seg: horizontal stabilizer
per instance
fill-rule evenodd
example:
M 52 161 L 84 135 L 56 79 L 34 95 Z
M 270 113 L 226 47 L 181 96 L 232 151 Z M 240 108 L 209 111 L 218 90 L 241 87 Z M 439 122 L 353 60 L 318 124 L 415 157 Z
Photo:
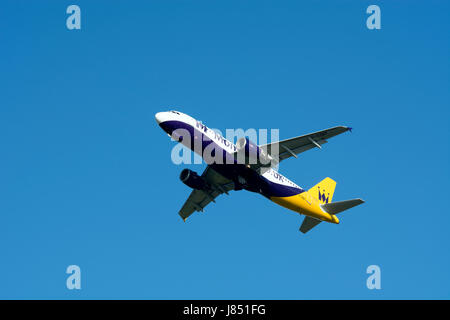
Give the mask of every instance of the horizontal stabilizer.
M 321 205 L 322 209 L 328 213 L 334 215 L 351 208 L 361 204 L 365 202 L 361 199 L 351 199 L 353 200 L 348 200 L 331 203 Z
M 302 233 L 306 233 L 307 232 L 317 225 L 323 221 L 321 221 L 316 219 L 308 216 L 306 216 L 300 228 L 300 230 Z

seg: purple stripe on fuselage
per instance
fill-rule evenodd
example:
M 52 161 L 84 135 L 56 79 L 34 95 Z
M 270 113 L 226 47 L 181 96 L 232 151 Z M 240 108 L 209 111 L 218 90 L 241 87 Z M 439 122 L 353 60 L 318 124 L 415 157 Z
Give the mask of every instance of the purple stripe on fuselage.
M 222 163 L 214 163 L 210 166 L 216 171 L 232 181 L 237 181 L 238 176 L 244 177 L 248 183 L 247 190 L 260 193 L 267 197 L 286 197 L 296 195 L 304 192 L 304 190 L 293 186 L 289 186 L 273 182 L 242 164 L 238 164 L 234 156 L 226 151 L 219 145 L 208 137 L 204 140 L 202 131 L 182 121 L 166 121 L 159 124 L 162 129 L 171 135 L 176 129 L 185 129 L 189 134 L 189 142 L 185 137 L 173 137 L 179 140 L 181 138 L 181 143 L 194 151 L 200 151 L 202 158 L 205 147 L 210 146 L 208 150 L 214 149 L 216 154 L 222 154 Z M 195 140 L 201 141 L 201 150 L 195 150 Z M 213 143 L 212 148 L 209 144 Z
M 296 195 L 301 193 L 305 191 L 304 190 L 300 188 L 289 186 L 284 185 L 272 182 L 267 179 L 263 177 L 268 187 L 268 191 L 264 193 L 263 194 L 267 197 L 287 197 Z

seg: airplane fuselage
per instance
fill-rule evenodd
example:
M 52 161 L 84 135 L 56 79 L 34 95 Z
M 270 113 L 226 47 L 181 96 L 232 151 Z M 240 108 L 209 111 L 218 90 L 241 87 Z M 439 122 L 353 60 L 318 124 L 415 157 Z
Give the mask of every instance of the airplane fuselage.
M 236 160 L 235 155 L 237 148 L 235 144 L 226 139 L 217 132 L 209 128 L 199 121 L 185 114 L 175 111 L 169 111 L 156 113 L 156 119 L 160 127 L 173 138 L 204 158 L 205 150 L 214 150 L 214 154 L 215 158 L 221 160 L 209 164 L 213 169 L 228 179 L 234 182 L 236 190 L 244 189 L 253 192 L 259 193 L 277 204 L 296 212 L 324 221 L 335 223 L 340 223 L 337 217 L 326 212 L 321 208 L 319 200 L 311 194 L 272 168 L 267 168 L 261 171 L 254 170 L 245 164 L 240 163 Z

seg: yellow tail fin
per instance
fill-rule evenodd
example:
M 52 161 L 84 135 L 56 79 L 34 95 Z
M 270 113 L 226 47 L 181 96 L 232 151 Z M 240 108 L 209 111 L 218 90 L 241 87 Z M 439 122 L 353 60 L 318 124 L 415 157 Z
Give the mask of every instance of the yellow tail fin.
M 336 185 L 335 181 L 328 177 L 323 180 L 307 191 L 309 192 L 309 193 L 318 199 L 321 204 L 331 203 Z

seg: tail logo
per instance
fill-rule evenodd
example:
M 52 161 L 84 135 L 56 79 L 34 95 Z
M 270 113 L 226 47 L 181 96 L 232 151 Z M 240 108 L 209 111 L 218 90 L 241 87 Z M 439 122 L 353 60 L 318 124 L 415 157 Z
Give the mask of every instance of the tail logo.
M 324 189 L 322 193 L 321 194 L 320 187 L 318 187 L 318 196 L 319 200 L 325 203 L 328 203 L 329 199 L 329 192 L 327 197 L 326 195 L 325 197 L 325 191 Z

